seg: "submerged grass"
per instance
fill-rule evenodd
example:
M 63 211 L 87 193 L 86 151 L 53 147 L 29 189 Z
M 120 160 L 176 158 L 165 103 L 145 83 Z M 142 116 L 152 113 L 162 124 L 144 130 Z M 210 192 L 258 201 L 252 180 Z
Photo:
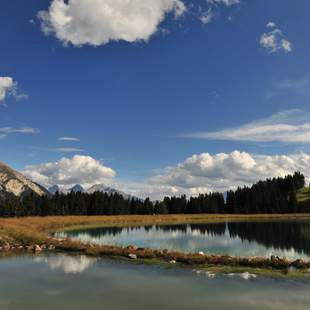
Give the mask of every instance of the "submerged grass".
M 259 257 L 243 258 L 220 255 L 201 255 L 197 253 L 193 253 L 169 252 L 165 250 L 156 250 L 144 248 L 137 248 L 133 246 L 126 247 L 106 246 L 87 244 L 69 239 L 56 239 L 51 237 L 51 233 L 56 231 L 84 227 L 129 226 L 160 224 L 159 225 L 185 223 L 208 223 L 228 221 L 256 221 L 310 219 L 310 214 L 270 215 L 222 215 L 218 214 L 210 215 L 199 215 L 164 215 L 148 216 L 144 215 L 122 216 L 96 216 L 92 217 L 80 216 L 50 217 L 38 218 L 40 217 L 0 219 L 0 247 L 9 243 L 13 249 L 23 248 L 24 249 L 35 244 L 48 246 L 53 245 L 57 251 L 74 253 L 100 257 L 120 258 L 128 260 L 130 255 L 134 255 L 135 259 L 130 261 L 140 263 L 163 264 L 169 266 L 186 266 L 192 268 L 197 267 L 213 271 L 213 272 L 220 271 L 225 273 L 234 272 L 242 272 L 249 271 L 257 273 L 274 273 L 286 274 L 289 269 L 300 275 L 309 274 L 310 262 L 298 260 L 290 262 L 285 259 L 275 258 L 271 259 Z

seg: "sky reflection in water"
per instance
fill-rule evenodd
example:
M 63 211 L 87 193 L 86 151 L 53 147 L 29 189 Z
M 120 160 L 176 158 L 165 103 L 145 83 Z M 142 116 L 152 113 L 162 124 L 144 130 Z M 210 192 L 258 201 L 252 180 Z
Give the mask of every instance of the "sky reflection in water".
M 220 254 L 226 254 L 236 256 L 267 256 L 276 255 L 290 259 L 301 258 L 310 258 L 310 221 L 289 221 L 287 222 L 256 222 L 234 223 L 203 224 L 185 225 L 155 226 L 151 226 L 127 228 L 103 228 L 80 230 L 72 231 L 58 234 L 58 236 L 69 236 L 85 242 L 100 244 L 125 246 L 133 244 L 139 247 L 145 247 L 192 252 L 202 251 L 207 253 Z
M 197 272 L 175 268 L 171 269 L 166 269 L 156 266 L 135 265 L 114 261 L 100 259 L 96 260 L 82 256 L 72 256 L 61 254 L 47 256 L 8 258 L 0 261 L 0 310 L 42 310 L 66 309 L 83 310 L 87 309 L 98 310 L 106 309 L 113 310 L 125 309 L 146 310 L 155 310 L 159 308 L 173 310 L 187 309 L 202 310 L 208 309 L 217 310 L 227 309 L 236 310 L 243 309 L 252 310 L 271 309 L 292 310 L 290 309 L 304 310 L 309 309 L 310 302 L 309 287 L 309 280 L 305 279 L 294 280 L 284 279 L 275 279 L 259 277 L 253 278 L 249 274 L 209 276 L 204 272 Z

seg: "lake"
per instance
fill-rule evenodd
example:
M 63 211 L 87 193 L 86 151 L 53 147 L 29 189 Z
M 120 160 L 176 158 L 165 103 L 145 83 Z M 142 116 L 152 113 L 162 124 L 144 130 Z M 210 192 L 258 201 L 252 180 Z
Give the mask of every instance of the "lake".
M 273 255 L 295 259 L 299 258 L 310 259 L 310 220 L 291 220 L 289 221 L 274 221 L 236 222 L 204 224 L 167 225 L 161 226 L 155 225 L 124 228 L 119 227 L 83 229 L 57 233 L 56 237 L 69 237 L 85 242 L 89 242 L 99 244 L 124 246 L 133 245 L 152 248 L 174 250 L 186 252 L 197 252 L 202 251 L 206 253 L 237 256 L 260 256 L 269 257 Z
M 310 305 L 309 280 L 275 279 L 259 277 L 253 279 L 246 274 L 226 275 L 218 275 L 211 277 L 208 273 L 176 268 L 168 269 L 161 267 L 130 264 L 122 262 L 90 258 L 83 256 L 72 256 L 61 254 L 29 256 L 0 259 L 0 310 L 40 310 L 69 309 L 80 310 L 85 309 L 98 310 L 106 309 L 110 310 L 129 309 L 141 310 L 170 309 L 205 309 L 219 310 L 230 309 L 234 310 L 245 309 L 249 310 L 274 309 L 289 310 L 293 309 L 308 310 Z

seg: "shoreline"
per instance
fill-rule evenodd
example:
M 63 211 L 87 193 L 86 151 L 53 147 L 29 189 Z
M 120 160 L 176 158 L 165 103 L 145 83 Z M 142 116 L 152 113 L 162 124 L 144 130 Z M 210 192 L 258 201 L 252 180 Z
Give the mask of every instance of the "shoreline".
M 168 266 L 176 266 L 207 270 L 226 270 L 230 272 L 244 270 L 255 273 L 303 276 L 310 276 L 310 260 L 306 261 L 298 259 L 291 261 L 284 258 L 271 256 L 270 258 L 260 257 L 237 257 L 225 255 L 215 255 L 207 253 L 188 253 L 146 248 L 138 248 L 134 245 L 123 247 L 88 244 L 66 238 L 58 239 L 50 236 L 51 233 L 62 230 L 69 230 L 81 228 L 127 226 L 160 225 L 206 223 L 234 221 L 306 220 L 310 220 L 310 214 L 287 214 L 233 215 L 211 214 L 205 215 L 197 214 L 195 215 L 128 216 L 70 217 L 22 218 L 0 219 L 0 253 L 7 254 L 32 253 L 38 255 L 45 252 L 56 252 L 97 257 L 119 259 L 145 264 L 160 264 Z

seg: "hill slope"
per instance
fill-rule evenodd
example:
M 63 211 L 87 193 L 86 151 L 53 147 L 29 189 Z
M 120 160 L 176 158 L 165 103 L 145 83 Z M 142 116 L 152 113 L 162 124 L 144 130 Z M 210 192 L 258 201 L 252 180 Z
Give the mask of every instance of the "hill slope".
M 308 210 L 307 209 L 310 208 L 310 187 L 305 187 L 305 188 L 298 190 L 296 194 L 296 197 L 300 208 L 303 208 L 304 210 Z M 304 208 L 308 208 L 306 209 Z
M 33 192 L 41 196 L 46 194 L 49 192 L 45 188 L 32 181 L 27 178 L 22 174 L 16 171 L 0 161 L 0 197 L 4 198 L 10 195 L 18 196 L 24 196 L 32 192 Z

